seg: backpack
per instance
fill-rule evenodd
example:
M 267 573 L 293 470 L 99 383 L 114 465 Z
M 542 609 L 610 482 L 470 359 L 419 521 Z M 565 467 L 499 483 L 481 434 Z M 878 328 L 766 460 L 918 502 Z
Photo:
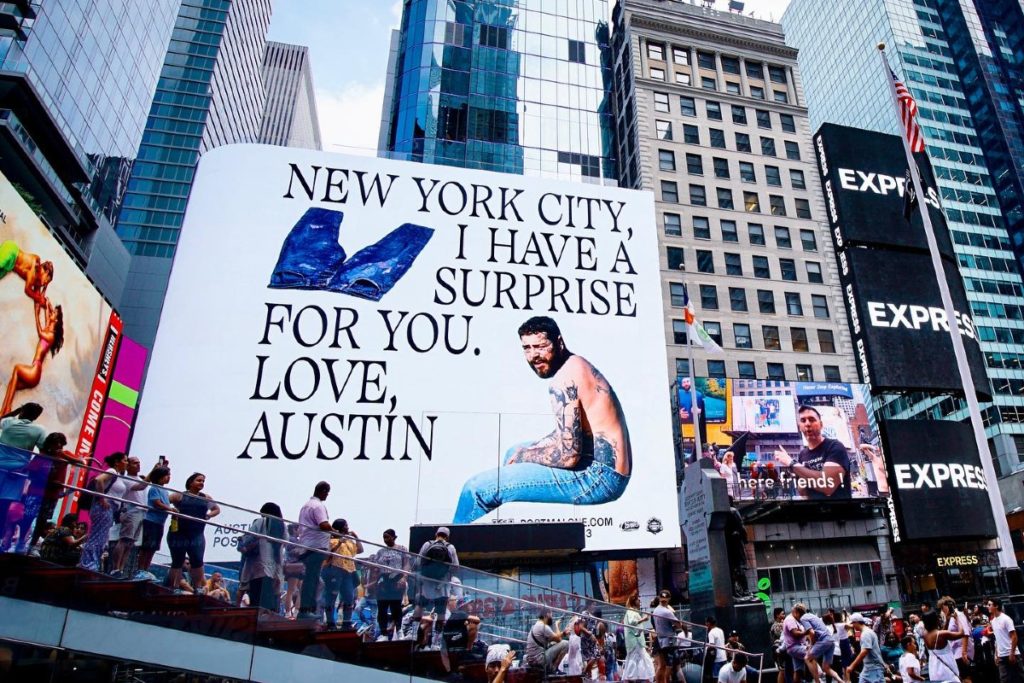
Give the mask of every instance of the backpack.
M 448 573 L 449 569 L 449 563 L 451 559 L 448 549 L 448 544 L 443 541 L 434 541 L 427 549 L 423 556 L 423 560 L 421 565 L 420 574 L 427 578 L 438 580 L 444 579 Z

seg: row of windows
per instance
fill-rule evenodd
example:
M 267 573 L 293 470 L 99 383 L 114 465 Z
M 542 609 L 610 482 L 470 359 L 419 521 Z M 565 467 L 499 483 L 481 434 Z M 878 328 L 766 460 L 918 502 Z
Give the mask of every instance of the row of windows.
M 713 378 L 723 378 L 731 377 L 746 380 L 752 380 L 765 379 L 758 377 L 756 365 L 753 361 L 736 361 L 736 372 L 727 374 L 726 361 L 710 359 L 707 362 L 707 376 Z M 788 381 L 785 365 L 781 363 L 766 363 L 766 376 L 768 380 Z M 805 364 L 795 364 L 795 381 L 816 381 L 813 366 Z M 839 366 L 829 365 L 823 365 L 823 381 L 836 382 L 842 382 Z M 677 376 L 690 376 L 690 368 L 688 359 L 677 359 L 675 363 Z
M 671 121 L 658 119 L 654 121 L 657 140 L 671 141 L 675 139 Z M 726 135 L 724 129 L 708 128 L 708 145 L 713 148 L 720 149 L 728 149 L 726 142 Z M 682 141 L 687 144 L 702 145 L 700 130 L 697 125 L 682 124 L 683 134 Z M 775 139 L 767 136 L 759 136 L 760 154 L 764 156 L 778 157 Z M 735 146 L 735 151 L 748 153 L 752 153 L 751 137 L 747 134 L 738 132 L 734 134 Z M 797 161 L 802 160 L 799 145 L 796 141 L 784 141 L 785 155 L 787 159 Z
M 714 311 L 720 309 L 718 286 L 702 284 L 698 286 L 701 311 Z M 742 287 L 728 287 L 729 309 L 735 312 L 748 312 L 747 290 Z M 756 293 L 757 304 L 759 313 L 773 315 L 777 313 L 774 291 L 758 289 Z M 784 292 L 786 312 L 789 316 L 804 316 L 804 311 L 802 295 L 798 292 Z M 813 314 L 816 318 L 826 319 L 830 318 L 827 296 L 812 294 L 811 299 Z M 669 283 L 670 291 L 670 302 L 673 307 L 682 308 L 686 294 L 684 285 L 677 283 Z
M 969 233 L 956 230 L 951 230 L 953 239 L 956 244 L 995 249 L 1002 249 L 1009 250 L 1012 248 L 1009 239 L 1002 235 L 991 235 L 979 233 Z
M 685 153 L 686 170 L 689 175 L 704 176 L 704 158 L 701 154 Z M 742 182 L 755 184 L 759 183 L 755 166 L 752 162 L 738 161 L 738 176 Z M 677 170 L 676 156 L 674 150 L 658 149 L 659 170 L 673 172 Z M 766 164 L 763 168 L 765 185 L 775 187 L 783 187 L 781 167 Z M 733 176 L 729 160 L 721 157 L 712 157 L 712 161 L 714 176 L 721 179 L 731 179 Z M 793 189 L 805 190 L 807 186 L 804 171 L 799 169 L 789 169 L 790 184 Z
M 1024 369 L 1024 353 L 1002 352 L 985 352 L 987 366 L 992 368 L 1013 369 L 1015 370 Z
M 686 66 L 690 65 L 690 47 L 671 45 L 672 60 L 675 65 Z M 666 61 L 666 44 L 647 40 L 647 58 L 663 62 Z M 715 53 L 701 50 L 697 50 L 697 63 L 700 68 L 711 70 L 717 70 Z M 721 55 L 722 69 L 725 73 L 740 75 L 740 58 L 733 56 Z M 778 65 L 768 65 L 770 83 L 787 84 L 786 67 Z M 764 69 L 761 62 L 745 61 L 746 74 L 750 78 L 764 81 Z
M 758 570 L 758 579 L 770 578 L 772 591 L 781 592 L 798 592 L 848 589 L 852 587 L 868 587 L 885 585 L 881 562 L 859 562 L 841 564 L 771 568 Z
M 961 268 L 969 268 L 1007 273 L 1018 273 L 1014 260 L 973 254 L 958 254 L 958 261 Z
M 697 117 L 697 100 L 692 96 L 681 95 L 678 99 L 680 114 L 689 117 Z M 707 119 L 723 121 L 723 112 L 722 103 L 715 100 L 708 99 L 703 102 Z M 671 113 L 670 98 L 669 93 L 653 92 L 655 112 Z M 773 129 L 772 120 L 772 113 L 768 110 L 754 109 L 755 119 L 758 128 L 769 130 Z M 743 125 L 748 125 L 747 108 L 741 105 L 731 104 L 730 109 L 731 120 L 736 124 Z M 791 114 L 778 113 L 780 127 L 783 132 L 796 133 L 795 119 Z
M 676 69 L 674 75 L 676 84 L 686 86 L 696 86 L 689 71 Z M 718 91 L 718 78 L 707 76 L 700 76 L 699 86 L 705 90 Z M 725 79 L 725 93 L 737 96 L 743 96 L 741 82 Z M 649 79 L 666 81 L 666 70 L 660 67 L 650 66 L 648 70 Z M 772 89 L 772 100 L 779 103 L 788 103 L 790 99 L 786 90 Z M 765 89 L 759 86 L 749 85 L 749 96 L 754 99 L 765 100 L 766 96 Z
M 766 98 L 766 87 L 770 89 L 774 100 L 783 103 L 788 102 L 786 67 L 777 65 L 768 65 L 769 81 L 760 85 L 748 83 L 749 97 L 762 100 Z M 687 47 L 671 46 L 672 67 L 675 83 L 688 86 L 694 85 L 690 51 Z M 666 48 L 664 44 L 647 41 L 647 58 L 660 64 L 648 64 L 648 74 L 650 78 L 664 81 L 669 70 L 669 64 L 666 58 Z M 700 86 L 710 90 L 718 90 L 719 72 L 714 53 L 698 50 L 696 53 L 698 69 L 714 72 L 713 76 L 699 71 Z M 743 96 L 741 80 L 737 78 L 729 78 L 729 75 L 741 76 L 741 64 L 740 57 L 721 55 L 721 72 L 726 75 L 723 79 L 726 92 L 739 96 Z M 764 81 L 764 68 L 760 62 L 745 62 L 745 68 L 748 78 Z M 781 88 L 770 87 L 770 84 L 780 84 Z
M 1019 283 L 975 278 L 964 278 L 964 280 L 967 291 L 973 292 L 1011 296 L 1024 296 L 1024 288 Z
M 682 236 L 681 214 L 667 212 L 663 214 L 663 233 L 668 236 Z M 719 222 L 721 242 L 740 243 L 736 220 L 722 219 Z M 693 235 L 695 239 L 712 239 L 711 225 L 707 217 L 696 215 L 692 217 Z M 747 234 L 749 245 L 766 246 L 765 231 L 762 223 L 747 223 Z M 792 238 L 790 229 L 784 226 L 774 226 L 775 243 L 777 248 L 789 249 L 793 248 Z M 811 229 L 799 229 L 799 240 L 804 251 L 813 252 L 818 250 L 815 231 Z
M 1024 344 L 1024 329 L 1008 328 L 995 328 L 984 326 L 977 326 L 978 338 L 983 342 L 992 342 L 1008 344 Z
M 688 184 L 688 203 L 693 206 L 708 206 L 706 186 L 697 184 Z M 679 190 L 677 181 L 660 180 L 661 201 L 671 203 L 679 203 Z M 717 209 L 736 210 L 733 192 L 732 188 L 715 188 Z M 749 213 L 762 213 L 758 192 L 742 191 L 742 210 Z M 781 195 L 769 194 L 769 211 L 772 216 L 788 216 L 785 197 Z M 795 197 L 795 214 L 798 218 L 807 219 L 812 219 L 809 200 Z
M 1024 320 L 1024 306 L 1003 303 L 974 301 L 971 305 L 973 315 L 1000 319 L 1013 320 Z

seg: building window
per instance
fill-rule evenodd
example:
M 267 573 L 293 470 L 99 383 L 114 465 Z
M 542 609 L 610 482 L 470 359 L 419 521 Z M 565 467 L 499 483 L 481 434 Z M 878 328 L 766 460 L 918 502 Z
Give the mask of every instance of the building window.
M 672 50 L 673 56 L 673 60 L 676 65 L 687 66 L 689 65 L 689 51 L 683 48 L 673 47 Z
M 792 249 L 792 245 L 789 228 L 775 225 L 774 231 L 776 243 L 778 248 Z
M 666 250 L 667 263 L 670 270 L 685 270 L 685 253 L 683 248 L 668 246 Z
M 823 283 L 823 277 L 820 263 L 812 261 L 808 261 L 806 264 L 806 268 L 809 282 L 816 283 Z
M 720 322 L 712 321 L 704 321 L 704 328 L 710 338 L 716 342 L 719 346 L 723 345 L 721 326 Z
M 670 113 L 669 96 L 667 93 L 660 93 L 656 92 L 653 94 L 654 100 L 654 108 L 656 112 Z
M 759 198 L 756 192 L 745 192 L 743 194 L 745 211 L 760 213 Z
M 746 111 L 744 107 L 735 105 L 731 105 L 732 119 L 735 124 L 746 125 L 747 121 Z
M 842 382 L 840 370 L 838 366 L 826 365 L 824 368 L 824 377 L 825 381 L 834 382 Z
M 727 188 L 716 188 L 717 202 L 718 208 L 727 210 L 731 210 L 735 208 L 734 206 L 733 195 L 731 190 Z
M 781 127 L 784 132 L 792 133 L 796 133 L 795 121 L 793 116 L 788 114 L 779 114 Z
M 707 118 L 713 120 L 722 120 L 721 106 L 719 102 L 711 100 L 706 100 L 706 106 Z
M 730 175 L 728 160 L 724 158 L 714 157 L 713 161 L 715 177 L 728 179 Z
M 688 174 L 702 176 L 703 174 L 702 157 L 698 154 L 686 153 L 686 162 Z
M 725 258 L 726 272 L 727 275 L 742 276 L 743 274 L 741 258 L 740 254 L 728 252 L 724 254 Z
M 797 189 L 806 189 L 805 177 L 803 171 L 794 169 L 791 169 L 790 172 L 792 188 Z
M 724 149 L 726 148 L 724 131 L 720 129 L 711 128 L 709 129 L 710 135 L 710 143 L 711 147 L 716 148 Z
M 784 103 L 788 103 L 788 96 L 787 92 L 778 90 L 773 90 L 773 98 L 775 102 Z
M 710 239 L 711 236 L 708 218 L 700 216 L 693 216 L 693 227 L 694 237 L 698 239 Z
M 727 73 L 738 75 L 740 74 L 740 63 L 738 57 L 722 56 L 721 58 L 722 70 Z
M 651 79 L 663 81 L 665 80 L 665 70 L 661 68 L 651 67 L 649 69 L 649 74 Z
M 687 345 L 687 326 L 684 320 L 672 319 L 673 343 L 681 345 Z
M 786 141 L 785 143 L 786 155 L 788 159 L 793 160 L 799 160 L 801 159 L 799 146 L 798 143 L 791 141 Z
M 700 144 L 699 131 L 697 125 L 683 124 L 684 138 L 684 143 L 698 145 Z
M 764 129 L 771 129 L 771 120 L 769 111 L 757 109 L 756 112 L 757 127 Z
M 755 363 L 748 361 L 741 361 L 737 363 L 738 373 L 738 377 L 741 379 L 757 379 L 755 369 Z
M 779 260 L 782 280 L 787 281 L 797 281 L 797 275 L 795 261 L 791 259 L 780 258 Z
M 797 381 L 804 382 L 810 382 L 814 381 L 813 370 L 811 365 L 797 365 L 796 368 Z
M 725 378 L 725 362 L 721 360 L 708 360 L 707 362 L 708 376 L 715 378 Z
M 833 333 L 831 330 L 819 329 L 817 333 L 820 348 L 820 352 L 825 353 L 836 353 L 835 341 Z
M 672 130 L 670 121 L 659 120 L 655 120 L 656 128 L 656 132 L 658 139 L 665 140 L 672 140 Z
M 675 71 L 675 79 L 676 83 L 687 86 L 691 86 L 691 77 L 690 73 L 682 71 Z
M 766 183 L 770 186 L 782 187 L 780 169 L 775 166 L 766 165 L 765 168 Z
M 479 41 L 480 46 L 509 50 L 509 36 L 510 32 L 507 27 L 503 27 L 480 24 Z
M 713 255 L 711 251 L 703 250 L 696 250 L 697 260 L 697 267 L 699 272 L 714 274 L 714 270 Z
M 773 292 L 769 290 L 757 290 L 757 295 L 759 312 L 763 314 L 775 314 L 776 312 Z
M 585 42 L 569 39 L 568 42 L 568 58 L 570 62 L 582 64 L 586 64 L 586 57 Z M 661 56 L 654 59 L 663 59 L 663 55 Z M 650 51 L 651 44 L 648 44 L 649 50 Z M 663 52 L 663 48 L 658 47 Z
M 685 287 L 680 283 L 669 283 L 670 295 L 670 302 L 672 307 L 681 308 L 685 306 Z
M 798 218 L 808 219 L 812 218 L 809 202 L 807 199 L 796 198 L 795 203 L 796 213 Z
M 690 375 L 690 367 L 688 359 L 680 359 L 676 358 L 675 363 L 676 373 L 677 377 L 686 377 Z
M 764 78 L 762 65 L 759 63 L 748 61 L 745 64 L 748 77 L 755 78 L 763 80 Z
M 663 171 L 676 171 L 675 157 L 674 152 L 670 150 L 659 150 L 659 169 Z
M 676 182 L 671 181 L 661 180 L 662 202 L 678 203 L 678 187 Z
M 701 87 L 704 89 L 713 90 L 717 90 L 717 83 L 715 78 L 707 77 L 701 77 Z
M 679 214 L 669 213 L 664 213 L 664 231 L 667 236 L 681 236 L 681 220 Z
M 741 312 L 747 312 L 748 308 L 745 293 L 745 289 L 741 288 L 733 288 L 729 288 L 730 300 L 730 307 L 732 311 Z
M 740 177 L 743 182 L 748 183 L 756 183 L 757 181 L 754 165 L 749 162 L 741 162 L 739 164 Z
M 664 45 L 655 43 L 649 42 L 647 44 L 648 58 L 660 61 L 664 61 Z M 574 41 L 570 40 L 570 46 L 579 41 Z
M 802 316 L 803 314 L 802 304 L 800 294 L 796 292 L 787 292 L 785 295 L 787 310 L 788 315 L 793 316 Z
M 685 96 L 679 96 L 680 112 L 683 116 L 696 116 L 695 100 L 691 97 Z
M 800 235 L 803 251 L 813 252 L 817 251 L 816 235 L 813 230 L 805 229 L 800 229 Z M 820 272 L 820 266 L 819 268 L 819 274 Z
M 765 99 L 764 88 L 756 86 L 750 86 L 751 97 L 755 99 L 763 100 Z
M 785 66 L 769 65 L 769 77 L 771 82 L 776 83 L 784 84 L 787 83 Z
M 698 62 L 698 66 L 705 69 L 716 70 L 715 54 L 703 51 L 697 51 Z
M 767 279 L 771 278 L 768 258 L 764 256 L 753 256 L 753 263 L 754 275 L 756 278 Z
M 769 195 L 770 201 L 770 207 L 771 215 L 778 216 L 787 216 L 784 197 L 780 195 Z
M 774 139 L 762 136 L 760 139 L 761 151 L 762 155 L 776 157 L 776 151 Z
M 812 307 L 815 317 L 826 319 L 830 317 L 829 309 L 827 300 L 824 295 L 811 295 Z
M 793 327 L 791 331 L 793 350 L 795 352 L 806 353 L 810 351 L 809 349 L 807 333 L 806 329 Z
M 740 85 L 738 82 L 727 80 L 726 83 L 726 93 L 739 96 L 741 93 Z
M 748 349 L 752 348 L 752 343 L 750 331 L 750 326 L 747 324 L 735 323 L 733 327 L 735 344 L 736 348 Z
M 736 222 L 731 220 L 721 220 L 720 224 L 723 242 L 730 242 L 737 243 L 739 242 Z
M 781 345 L 779 332 L 779 328 L 776 326 L 763 326 L 762 329 L 765 350 L 781 350 Z
M 719 305 L 718 301 L 717 288 L 712 285 L 700 285 L 701 306 L 702 310 L 718 310 Z
M 690 184 L 689 187 L 689 194 L 690 204 L 696 206 L 707 206 L 706 195 L 706 191 L 704 185 Z
M 755 223 L 748 224 L 748 237 L 751 245 L 759 245 L 763 246 L 766 244 L 763 225 Z
M 736 133 L 735 136 L 737 151 L 751 153 L 752 149 L 749 135 L 744 133 Z
M 768 373 L 767 376 L 769 380 L 784 381 L 785 377 L 784 365 L 781 363 L 767 363 L 767 369 Z

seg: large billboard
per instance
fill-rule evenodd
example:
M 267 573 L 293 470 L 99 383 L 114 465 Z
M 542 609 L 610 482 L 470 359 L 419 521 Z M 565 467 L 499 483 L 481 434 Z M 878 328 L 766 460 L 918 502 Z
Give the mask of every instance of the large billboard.
M 670 413 L 651 407 L 663 394 L 667 371 L 653 197 L 648 193 L 427 165 L 264 146 L 228 146 L 205 154 L 198 170 L 167 293 L 133 443 L 134 452 L 167 455 L 180 477 L 194 469 L 206 473 L 208 494 L 256 509 L 267 501 L 277 501 L 292 519 L 320 479 L 334 484 L 328 507 L 365 538 L 412 524 L 490 524 L 580 520 L 587 526 L 587 549 L 666 547 L 680 543 Z M 226 523 L 248 523 L 252 515 L 224 513 Z M 216 553 L 226 542 L 214 535 L 212 547 Z
M 148 352 L 146 348 L 129 338 L 122 336 L 113 370 L 106 401 L 98 427 L 94 454 L 97 459 L 101 459 L 113 452 L 126 451 L 130 442 Z
M 870 415 L 870 401 L 866 385 L 826 382 L 794 382 L 731 379 L 718 381 L 728 385 L 725 429 L 713 431 L 709 428 L 702 455 L 726 480 L 729 493 L 736 501 L 812 501 L 883 497 L 888 495 L 884 453 Z M 832 476 L 834 486 L 812 480 Z M 684 431 L 684 446 L 693 447 Z
M 0 175 L 0 314 L 4 320 L 0 328 L 0 360 L 1 414 L 28 402 L 38 403 L 45 409 L 38 422 L 48 430 L 63 432 L 73 445 L 78 437 L 89 401 L 98 361 L 108 338 L 111 308 L 5 176 Z
M 927 255 L 874 249 L 852 248 L 840 254 L 840 276 L 861 380 L 877 390 L 961 391 L 962 387 L 948 330 L 949 326 L 930 259 Z M 943 262 L 956 316 L 954 324 L 961 335 L 977 393 L 990 397 L 984 360 L 965 291 L 955 264 Z
M 916 249 L 924 252 L 928 250 L 922 219 L 918 210 L 910 211 L 906 196 L 907 184 L 907 163 L 901 137 L 826 123 L 821 126 L 815 136 L 817 159 L 833 237 L 839 249 L 859 245 Z M 920 153 L 915 156 L 925 190 L 925 200 L 935 231 L 940 253 L 952 259 L 954 252 L 931 166 L 926 154 Z
M 882 437 L 889 457 L 889 474 L 895 508 L 900 526 L 900 540 L 952 539 L 957 538 L 995 538 L 997 533 L 989 498 L 987 482 L 970 425 L 949 421 L 884 420 L 881 424 Z

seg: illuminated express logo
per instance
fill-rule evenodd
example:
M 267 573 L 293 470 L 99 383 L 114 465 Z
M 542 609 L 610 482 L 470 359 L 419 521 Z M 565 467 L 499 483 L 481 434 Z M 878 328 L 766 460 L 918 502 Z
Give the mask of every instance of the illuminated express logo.
M 953 463 L 947 464 L 939 463 L 923 464 L 903 464 L 895 465 L 896 481 L 898 489 L 926 489 L 955 488 L 967 488 L 979 490 L 988 490 L 984 472 L 980 466 Z

